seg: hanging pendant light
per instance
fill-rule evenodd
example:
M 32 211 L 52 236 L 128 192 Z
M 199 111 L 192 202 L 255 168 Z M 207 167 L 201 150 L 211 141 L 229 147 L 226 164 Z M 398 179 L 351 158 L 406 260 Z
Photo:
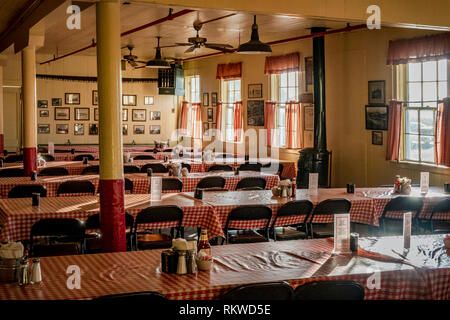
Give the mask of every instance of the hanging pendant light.
M 165 60 L 161 58 L 161 50 L 159 44 L 160 38 L 162 37 L 157 37 L 158 41 L 158 45 L 157 45 L 155 57 L 154 59 L 147 62 L 146 67 L 146 68 L 150 68 L 167 69 L 171 68 L 170 64 Z
M 259 40 L 258 27 L 256 23 L 256 15 L 254 15 L 254 22 L 252 26 L 251 40 L 248 42 L 240 45 L 237 51 L 237 53 L 242 54 L 268 54 L 272 52 L 271 47 L 267 44 L 264 43 Z

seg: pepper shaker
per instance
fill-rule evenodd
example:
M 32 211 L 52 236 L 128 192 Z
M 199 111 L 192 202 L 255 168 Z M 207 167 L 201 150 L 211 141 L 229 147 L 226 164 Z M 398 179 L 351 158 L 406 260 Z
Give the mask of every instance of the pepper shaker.
M 185 274 L 187 273 L 186 258 L 186 252 L 184 251 L 178 251 L 178 261 L 177 270 L 177 274 Z
M 28 271 L 29 270 L 28 265 L 28 260 L 25 259 L 20 262 L 19 276 L 18 281 L 19 286 L 29 284 L 29 280 Z

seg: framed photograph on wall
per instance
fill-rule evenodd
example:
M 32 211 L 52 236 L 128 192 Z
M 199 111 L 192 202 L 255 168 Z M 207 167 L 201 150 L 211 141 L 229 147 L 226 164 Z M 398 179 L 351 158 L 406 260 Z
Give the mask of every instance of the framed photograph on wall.
M 249 84 L 248 87 L 248 99 L 258 98 L 262 98 L 263 95 L 262 90 L 262 84 Z
M 122 121 L 128 121 L 128 109 L 122 109 Z
M 89 135 L 98 135 L 98 125 L 95 123 L 90 123 L 89 126 Z
M 92 104 L 94 105 L 98 105 L 98 90 L 93 90 L 92 93 Z
M 39 110 L 39 113 L 40 117 L 49 117 L 49 110 Z
M 132 109 L 132 121 L 136 121 L 145 122 L 146 120 L 146 114 L 147 110 L 145 109 Z
M 122 127 L 122 134 L 124 135 L 128 135 L 128 124 L 123 124 Z
M 209 93 L 203 93 L 203 98 L 202 105 L 205 106 L 209 106 Z
M 52 98 L 52 106 L 62 106 L 62 98 Z
M 304 109 L 304 130 L 307 131 L 313 131 L 314 129 L 314 106 L 305 106 Z
M 79 105 L 80 103 L 80 93 L 65 93 L 65 104 L 74 105 Z
M 368 84 L 368 103 L 371 105 L 384 105 L 385 103 L 385 81 L 383 80 L 378 80 L 376 81 L 369 81 Z
M 213 120 L 214 109 L 212 108 L 208 108 L 207 111 L 207 118 L 208 122 L 212 122 Z
M 122 105 L 125 106 L 136 106 L 137 100 L 137 96 L 135 95 L 129 95 L 123 94 L 122 97 Z
M 150 114 L 150 120 L 154 121 L 157 120 L 161 120 L 161 112 L 159 111 L 151 111 Z
M 381 131 L 372 131 L 372 144 L 375 145 L 383 145 L 383 132 Z
M 264 126 L 264 100 L 247 100 L 247 125 L 252 126 Z
M 216 106 L 217 106 L 218 97 L 218 93 L 217 92 L 213 92 L 212 94 L 211 92 L 211 106 L 215 107 Z
M 159 125 L 151 125 L 150 128 L 150 134 L 157 135 L 161 134 L 161 126 Z
M 312 91 L 313 83 L 313 58 L 311 57 L 305 57 L 305 90 L 306 92 L 310 92 Z
M 76 108 L 74 109 L 75 115 L 75 120 L 80 121 L 86 121 L 90 120 L 90 109 L 88 108 Z
M 140 134 L 145 134 L 145 125 L 134 125 L 133 128 L 133 133 L 137 135 Z
M 94 108 L 94 121 L 99 121 L 99 112 L 98 108 Z
M 74 135 L 84 135 L 84 124 L 82 123 L 75 123 L 74 126 Z
M 38 126 L 37 130 L 38 134 L 49 134 L 50 132 L 50 124 L 38 124 Z
M 152 96 L 145 96 L 144 99 L 144 105 L 153 105 L 154 103 L 154 97 Z
M 69 125 L 67 124 L 56 124 L 56 133 L 59 134 L 68 134 L 69 132 Z
M 48 108 L 48 100 L 38 100 L 37 103 L 38 101 L 37 106 L 39 108 Z
M 70 120 L 70 108 L 68 107 L 56 107 L 54 113 L 54 120 Z
M 365 106 L 366 124 L 366 130 L 388 130 L 388 106 L 374 106 L 367 105 Z
M 203 124 L 203 128 L 204 136 L 209 136 L 209 129 L 210 127 L 208 122 L 204 122 Z

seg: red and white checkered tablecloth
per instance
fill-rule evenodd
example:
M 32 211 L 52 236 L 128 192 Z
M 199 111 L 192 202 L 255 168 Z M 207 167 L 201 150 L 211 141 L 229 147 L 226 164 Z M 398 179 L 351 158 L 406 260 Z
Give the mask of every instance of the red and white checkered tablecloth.
M 154 250 L 41 258 L 42 284 L 19 287 L 16 283 L 0 283 L 0 300 L 60 300 L 91 299 L 105 295 L 147 291 L 159 292 L 169 299 L 178 300 L 205 300 L 218 299 L 229 290 L 240 285 L 276 281 L 286 281 L 294 288 L 307 282 L 329 280 L 353 280 L 358 282 L 365 288 L 365 300 L 428 299 L 450 300 L 450 259 L 448 255 L 439 266 L 426 257 L 415 264 L 416 268 L 400 263 L 392 256 L 380 262 L 377 257 L 385 257 L 383 252 L 373 251 L 373 258 L 367 258 L 363 255 L 332 255 L 333 239 L 313 239 L 311 240 L 300 240 L 217 246 L 212 247 L 214 262 L 212 270 L 183 275 L 161 273 L 161 250 Z M 80 289 L 70 289 L 67 285 L 67 267 L 76 264 L 81 270 Z M 433 242 L 442 241 L 443 235 L 417 239 L 412 237 L 411 252 L 416 252 L 419 245 L 429 253 Z M 380 239 L 389 242 L 392 248 L 402 243 L 402 237 Z M 378 271 L 380 286 L 371 286 L 367 280 Z
M 41 198 L 39 207 L 31 207 L 31 199 L 24 198 L 16 199 L 4 199 L 0 200 L 0 213 L 1 237 L 10 241 L 17 241 L 29 238 L 31 228 L 34 223 L 41 219 L 48 218 L 74 218 L 82 220 L 86 220 L 88 216 L 99 212 L 99 198 L 92 196 L 85 196 L 81 197 L 67 197 Z M 207 229 L 210 237 L 219 236 L 223 236 L 223 232 L 221 227 L 214 212 L 210 206 L 200 201 L 184 195 L 172 193 L 163 195 L 162 201 L 150 201 L 150 195 L 125 195 L 125 211 L 135 216 L 142 210 L 150 206 L 169 205 L 176 205 L 183 209 L 183 218 L 182 225 L 188 227 L 199 227 Z M 175 226 L 173 224 L 159 223 L 147 224 L 143 227 L 152 228 L 162 228 Z

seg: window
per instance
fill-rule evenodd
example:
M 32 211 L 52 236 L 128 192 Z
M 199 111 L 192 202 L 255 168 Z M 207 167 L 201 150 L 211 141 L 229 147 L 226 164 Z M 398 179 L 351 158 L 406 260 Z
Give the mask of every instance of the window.
M 225 114 L 224 119 L 224 127 L 225 140 L 230 142 L 234 141 L 234 103 L 240 101 L 241 101 L 241 79 L 235 80 L 222 80 L 222 91 L 223 109 Z
M 294 71 L 292 72 L 287 72 L 279 74 L 272 74 L 271 77 L 272 91 L 272 97 L 271 99 L 277 103 L 276 107 L 275 128 L 279 135 L 279 147 L 286 147 L 286 102 L 294 101 L 298 101 L 299 91 L 298 71 Z
M 404 108 L 404 138 L 403 159 L 409 161 L 428 163 L 436 163 L 435 154 L 435 132 L 437 101 L 447 97 L 448 91 L 448 63 L 446 59 L 443 60 L 413 63 L 408 63 L 406 67 L 406 105 Z
M 200 79 L 199 75 L 193 75 L 195 76 L 190 76 L 185 78 L 185 99 L 190 103 L 200 103 Z M 193 131 L 193 118 L 192 107 L 190 106 L 189 108 L 187 126 L 187 132 L 188 136 L 191 136 Z

